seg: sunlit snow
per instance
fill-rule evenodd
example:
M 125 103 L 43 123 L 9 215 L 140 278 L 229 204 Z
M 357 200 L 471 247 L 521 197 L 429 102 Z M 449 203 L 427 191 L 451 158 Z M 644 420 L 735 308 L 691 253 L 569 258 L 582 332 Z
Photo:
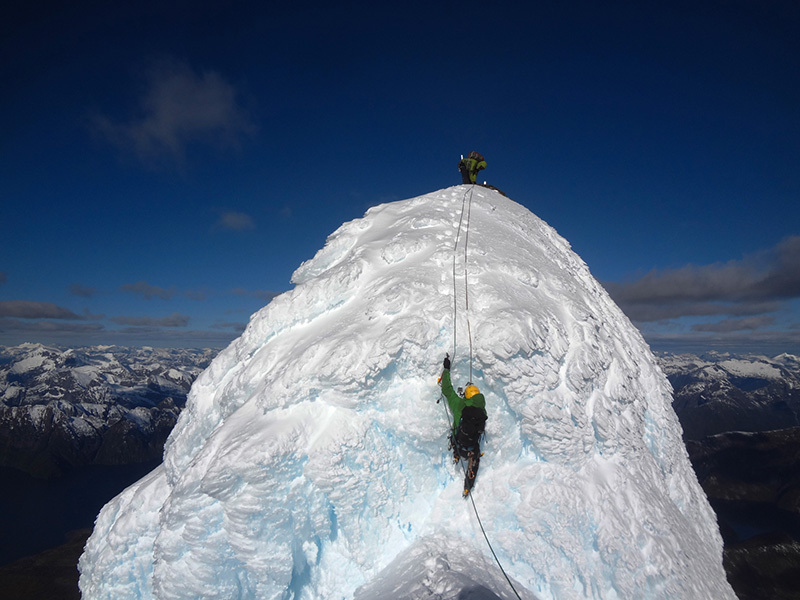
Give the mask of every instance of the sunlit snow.
M 341 225 L 315 257 L 296 269 L 293 288 L 254 315 L 244 334 L 221 353 L 197 380 L 165 451 L 165 464 L 104 506 L 79 564 L 84 599 L 160 598 L 358 599 L 399 598 L 515 598 L 482 534 L 470 501 L 461 498 L 463 474 L 447 454 L 447 418 L 436 381 L 446 352 L 454 353 L 453 381 L 461 385 L 470 377 L 468 316 L 473 346 L 472 379 L 486 396 L 489 418 L 482 462 L 473 497 L 488 538 L 520 597 L 527 599 L 734 599 L 721 565 L 722 544 L 713 514 L 692 471 L 671 406 L 670 387 L 645 342 L 561 236 L 525 208 L 485 187 L 457 186 L 408 200 L 375 206 L 364 217 Z M 472 193 L 471 212 L 461 214 Z
M 742 360 L 726 360 L 719 364 L 734 376 L 747 377 L 752 377 L 768 379 L 779 379 L 782 375 L 781 370 L 770 364 L 765 361 L 761 362 L 757 362 Z
M 53 362 L 46 357 L 41 355 L 35 355 L 25 360 L 19 361 L 13 365 L 12 373 L 18 374 L 26 373 L 35 369 L 41 368 L 46 370 L 50 370 L 54 368 Z

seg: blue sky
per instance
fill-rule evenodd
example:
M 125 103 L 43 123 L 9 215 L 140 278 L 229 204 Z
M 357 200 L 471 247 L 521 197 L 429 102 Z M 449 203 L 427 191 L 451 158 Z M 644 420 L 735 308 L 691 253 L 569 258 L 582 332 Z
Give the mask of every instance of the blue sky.
M 581 2 L 414 2 L 258 2 L 18 3 L 0 19 L 0 202 L 0 345 L 32 341 L 70 345 L 109 343 L 128 345 L 222 346 L 239 334 L 251 314 L 289 286 L 292 271 L 323 245 L 327 235 L 374 204 L 411 197 L 460 183 L 455 166 L 460 154 L 479 149 L 489 164 L 482 177 L 556 227 L 657 349 L 800 352 L 800 37 L 800 8 L 795 2 Z

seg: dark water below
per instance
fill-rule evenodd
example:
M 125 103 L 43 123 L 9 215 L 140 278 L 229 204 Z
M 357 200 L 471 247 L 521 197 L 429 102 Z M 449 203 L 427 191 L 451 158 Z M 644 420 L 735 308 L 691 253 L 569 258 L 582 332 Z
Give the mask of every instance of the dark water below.
M 67 533 L 73 530 L 93 527 L 95 518 L 104 504 L 124 489 L 151 471 L 160 464 L 160 460 L 137 465 L 84 467 L 60 478 L 45 480 L 35 478 L 14 469 L 0 467 L 0 566 L 26 556 L 35 554 L 65 542 Z

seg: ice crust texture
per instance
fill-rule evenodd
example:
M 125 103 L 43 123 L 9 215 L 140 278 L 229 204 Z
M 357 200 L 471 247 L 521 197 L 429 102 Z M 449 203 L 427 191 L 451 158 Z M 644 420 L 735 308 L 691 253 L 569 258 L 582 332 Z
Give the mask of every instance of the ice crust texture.
M 157 598 L 162 599 L 515 598 L 484 541 L 470 501 L 461 499 L 463 474 L 447 454 L 448 421 L 437 382 L 445 352 L 453 354 L 453 381 L 463 385 L 471 374 L 467 317 L 472 335 L 472 379 L 486 396 L 489 421 L 474 501 L 494 549 L 522 599 L 735 599 L 721 566 L 722 544 L 714 516 L 690 466 L 671 401 L 670 387 L 644 340 L 562 237 L 523 206 L 485 187 L 456 186 L 407 200 L 379 205 L 335 231 L 314 258 L 302 264 L 293 275 L 294 287 L 254 314 L 245 332 L 217 357 L 196 382 L 166 448 L 164 464 L 103 507 L 79 565 L 83 599 Z

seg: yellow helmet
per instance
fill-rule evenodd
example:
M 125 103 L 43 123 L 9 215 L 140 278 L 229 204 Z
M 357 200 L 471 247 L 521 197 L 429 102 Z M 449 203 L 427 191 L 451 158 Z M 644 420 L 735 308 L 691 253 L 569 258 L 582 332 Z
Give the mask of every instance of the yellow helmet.
M 464 397 L 468 399 L 479 393 L 479 389 L 473 384 L 468 384 L 464 391 Z

